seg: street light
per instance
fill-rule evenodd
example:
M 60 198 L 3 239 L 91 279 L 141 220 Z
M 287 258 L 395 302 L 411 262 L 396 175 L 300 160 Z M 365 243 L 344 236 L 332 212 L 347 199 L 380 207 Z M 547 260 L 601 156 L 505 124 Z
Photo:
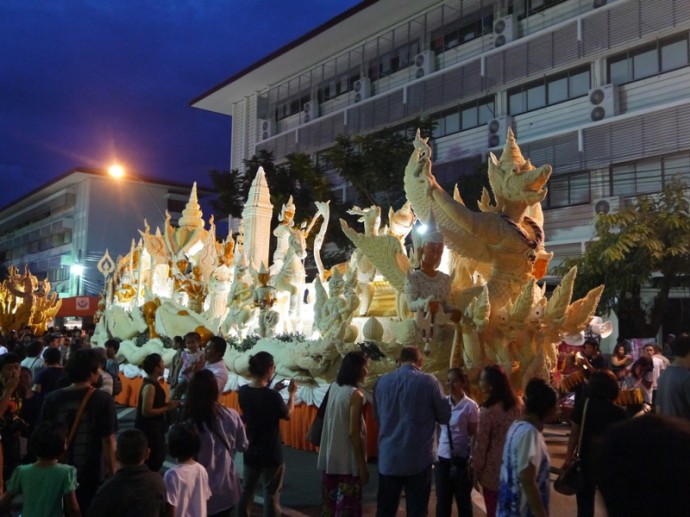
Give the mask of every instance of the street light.
M 81 295 L 82 285 L 82 278 L 85 268 L 81 263 L 75 263 L 70 266 L 70 274 L 77 277 L 77 284 L 76 295 L 79 296 Z
M 120 163 L 115 163 L 108 167 L 107 171 L 109 175 L 117 180 L 120 180 L 126 177 L 126 176 L 142 184 L 145 188 L 153 203 L 153 204 L 163 219 L 166 217 L 161 208 L 157 200 L 153 194 L 148 184 L 144 181 L 139 176 L 127 173 L 126 169 Z
M 115 178 L 122 178 L 125 174 L 125 170 L 123 166 L 117 163 L 115 163 L 108 168 L 108 174 Z

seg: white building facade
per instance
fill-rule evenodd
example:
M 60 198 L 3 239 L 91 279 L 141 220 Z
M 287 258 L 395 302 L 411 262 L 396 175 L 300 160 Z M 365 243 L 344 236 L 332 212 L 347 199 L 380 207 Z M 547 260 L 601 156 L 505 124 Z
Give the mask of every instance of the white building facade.
M 337 136 L 369 133 L 385 128 L 406 128 L 417 116 L 431 117 L 438 123 L 433 139 L 435 173 L 443 184 L 462 183 L 463 172 L 472 170 L 502 145 L 507 128 L 512 126 L 524 155 L 537 165 L 552 163 L 554 170 L 545 207 L 546 248 L 556 253 L 554 264 L 567 255 L 580 254 L 592 235 L 594 210 L 614 210 L 630 196 L 657 192 L 676 175 L 690 183 L 690 2 L 683 0 L 381 0 L 363 2 L 237 74 L 190 102 L 193 107 L 232 116 L 231 168 L 243 169 L 243 160 L 264 149 L 273 152 L 277 160 L 292 152 L 304 152 L 316 158 L 333 144 Z

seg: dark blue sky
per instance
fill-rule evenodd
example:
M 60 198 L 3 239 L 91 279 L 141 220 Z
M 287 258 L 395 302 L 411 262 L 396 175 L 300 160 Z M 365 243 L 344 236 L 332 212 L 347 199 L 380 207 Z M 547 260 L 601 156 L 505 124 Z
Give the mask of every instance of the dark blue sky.
M 1 0 L 0 5 L 0 151 L 0 207 L 75 167 L 105 167 L 116 158 L 139 175 L 210 184 L 208 170 L 229 168 L 230 118 L 188 107 L 189 101 L 257 60 L 359 2 L 355 0 L 41 0 Z

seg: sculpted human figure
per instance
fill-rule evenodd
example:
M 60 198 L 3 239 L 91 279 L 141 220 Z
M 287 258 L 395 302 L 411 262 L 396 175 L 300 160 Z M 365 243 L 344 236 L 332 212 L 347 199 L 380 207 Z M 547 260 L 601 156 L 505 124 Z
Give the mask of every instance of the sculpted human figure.
M 181 281 L 181 289 L 188 294 L 188 300 L 187 305 L 189 309 L 200 315 L 203 311 L 203 303 L 207 289 L 202 279 L 200 267 L 194 266 L 192 269 L 192 276 Z
M 328 282 L 328 295 L 327 297 L 319 280 L 317 284 L 317 301 L 315 309 L 315 324 L 319 331 L 324 342 L 330 344 L 340 344 L 343 340 L 359 303 L 359 299 L 356 295 L 356 277 L 348 284 L 339 270 L 335 269 Z M 345 292 L 347 287 L 349 292 Z
M 217 329 L 225 318 L 228 312 L 228 299 L 233 281 L 233 271 L 229 266 L 224 263 L 214 269 L 210 276 L 208 284 L 208 294 L 204 303 L 207 308 L 204 315 L 209 321 L 213 322 L 214 329 Z
M 408 307 L 414 314 L 417 325 L 428 351 L 428 344 L 434 340 L 438 333 L 438 327 L 451 321 L 456 323 L 460 318 L 461 314 L 448 303 L 451 289 L 451 280 L 449 275 L 438 270 L 443 255 L 444 247 L 443 235 L 432 227 L 422 238 L 420 264 L 420 268 L 408 272 L 405 280 L 404 291 Z
M 250 320 L 253 310 L 253 287 L 251 277 L 249 273 L 245 256 L 241 253 L 236 260 L 235 264 L 233 280 L 228 297 L 228 314 L 221 326 L 221 330 L 224 336 L 233 332 L 241 338 L 245 335 L 247 322 Z
M 280 221 L 277 227 L 274 229 L 273 234 L 276 238 L 276 248 L 273 255 L 273 259 L 271 267 L 271 274 L 274 276 L 279 272 L 283 265 L 284 260 L 289 248 L 289 239 L 292 232 L 298 231 L 294 226 L 294 219 L 296 208 L 293 202 L 293 198 L 291 195 L 288 202 L 282 206 L 280 217 Z
M 254 291 L 253 298 L 254 306 L 259 309 L 258 321 L 259 325 L 257 333 L 262 337 L 269 337 L 274 335 L 279 316 L 278 312 L 272 309 L 276 301 L 276 292 L 275 288 L 269 284 L 270 280 L 270 273 L 262 262 L 261 268 L 257 275 L 259 285 Z

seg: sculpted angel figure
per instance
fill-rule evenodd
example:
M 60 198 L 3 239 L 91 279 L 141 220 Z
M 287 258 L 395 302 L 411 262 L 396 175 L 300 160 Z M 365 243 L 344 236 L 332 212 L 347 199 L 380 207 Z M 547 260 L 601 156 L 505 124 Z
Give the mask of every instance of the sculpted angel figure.
M 488 172 L 490 184 L 496 204 L 489 203 L 489 194 L 485 190 L 479 205 L 481 212 L 475 212 L 466 207 L 458 191 L 454 199 L 440 187 L 431 172 L 431 149 L 426 140 L 417 135 L 412 153 L 405 172 L 405 191 L 418 217 L 424 221 L 434 218 L 449 247 L 459 255 L 486 265 L 488 290 L 492 306 L 499 308 L 521 292 L 523 286 L 531 277 L 542 278 L 552 254 L 545 252 L 542 224 L 541 202 L 547 194 L 546 184 L 552 172 L 551 166 L 547 165 L 537 168 L 522 156 L 512 131 L 508 130 L 507 140 L 500 158 L 490 154 Z
M 473 211 L 466 207 L 458 189 L 452 197 L 440 187 L 432 173 L 431 149 L 426 140 L 417 133 L 412 154 L 405 171 L 405 191 L 415 213 L 422 221 L 435 220 L 447 246 L 470 267 L 465 277 L 481 276 L 482 282 L 474 285 L 466 279 L 463 289 L 454 295 L 466 315 L 461 324 L 467 350 L 462 354 L 470 370 L 484 360 L 498 363 L 516 374 L 512 380 L 519 386 L 524 375 L 547 375 L 546 366 L 549 361 L 546 341 L 559 338 L 567 326 L 579 327 L 588 321 L 590 309 L 595 307 L 601 292 L 599 288 L 593 289 L 581 300 L 570 303 L 572 290 L 552 305 L 545 300 L 543 290 L 535 282 L 544 276 L 551 254 L 544 249 L 543 215 L 540 204 L 547 194 L 546 184 L 552 172 L 551 165 L 536 167 L 522 155 L 513 134 L 509 128 L 501 157 L 490 154 L 488 165 L 488 176 L 494 200 L 492 204 L 488 190 L 484 191 L 478 204 L 480 212 Z M 566 325 L 567 318 L 546 324 L 546 316 L 556 312 L 543 309 L 554 306 L 564 314 L 578 314 Z

